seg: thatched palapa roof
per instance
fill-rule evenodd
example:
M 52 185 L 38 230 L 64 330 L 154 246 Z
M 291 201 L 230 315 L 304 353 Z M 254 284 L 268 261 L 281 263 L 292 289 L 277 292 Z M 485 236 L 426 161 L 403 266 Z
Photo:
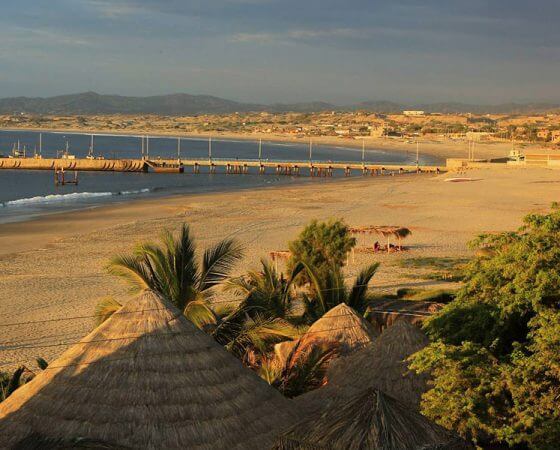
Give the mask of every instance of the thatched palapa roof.
M 409 228 L 400 226 L 380 226 L 370 225 L 372 226 L 350 227 L 349 232 L 353 234 L 376 234 L 381 235 L 385 237 L 389 236 L 393 236 L 397 238 L 405 238 L 413 233 Z
M 445 304 L 428 301 L 415 301 L 396 299 L 388 300 L 372 300 L 369 305 L 369 317 L 375 329 L 380 332 L 386 328 L 391 326 L 398 321 L 406 321 L 419 326 L 422 322 L 442 308 Z
M 336 342 L 340 344 L 343 353 L 349 353 L 372 343 L 379 334 L 371 325 L 352 308 L 344 303 L 341 303 L 331 309 L 319 319 L 313 323 L 304 335 L 299 339 L 302 346 L 318 341 Z
M 337 344 L 337 349 L 340 354 L 348 354 L 356 350 L 360 349 L 374 341 L 379 334 L 371 324 L 370 324 L 353 309 L 344 303 L 341 303 L 330 310 L 319 319 L 311 325 L 309 329 L 298 339 L 290 341 L 286 341 L 276 344 L 274 348 L 275 360 L 281 364 L 285 363 L 293 351 L 299 349 L 303 350 L 310 346 L 324 342 Z
M 44 371 L 0 404 L 0 448 L 10 448 L 24 440 L 74 442 L 101 442 L 108 448 L 174 449 L 179 448 L 218 449 L 259 449 L 267 447 L 279 432 L 294 421 L 290 403 L 206 334 L 196 328 L 172 305 L 151 292 L 146 292 L 128 303 L 103 324 L 67 351 Z
M 429 342 L 424 333 L 417 327 L 405 321 L 399 321 L 387 329 L 374 342 L 359 350 L 345 357 L 339 358 L 332 363 L 328 370 L 327 375 L 328 385 L 298 397 L 295 400 L 299 407 L 308 414 L 313 413 L 329 405 L 338 397 L 349 398 L 366 388 L 373 387 L 381 390 L 414 409 L 418 409 L 422 394 L 427 390 L 427 375 L 418 375 L 408 369 L 407 357 L 425 347 Z
M 364 449 L 379 450 L 460 450 L 473 448 L 453 433 L 433 423 L 419 413 L 375 388 L 370 388 L 349 399 L 339 400 L 324 410 L 291 427 L 278 441 L 273 450 L 314 450 L 319 449 L 342 450 L 360 450 Z

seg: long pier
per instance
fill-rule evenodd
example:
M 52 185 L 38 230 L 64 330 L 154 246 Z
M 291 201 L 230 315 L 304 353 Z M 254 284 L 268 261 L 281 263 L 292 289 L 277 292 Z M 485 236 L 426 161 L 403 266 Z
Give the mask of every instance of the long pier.
M 284 175 L 332 176 L 336 172 L 342 172 L 346 177 L 356 172 L 366 175 L 373 175 L 387 173 L 439 173 L 449 170 L 444 166 L 410 165 L 376 162 L 291 161 L 278 160 L 226 159 L 101 159 L 77 158 L 42 158 L 31 157 L 27 158 L 0 158 L 0 169 L 17 170 L 90 171 L 123 172 L 145 172 L 176 173 L 183 172 L 200 173 L 204 171 L 210 173 L 217 173 L 217 169 L 221 168 L 227 174 L 249 174 L 251 169 L 256 170 L 258 174 L 273 173 Z

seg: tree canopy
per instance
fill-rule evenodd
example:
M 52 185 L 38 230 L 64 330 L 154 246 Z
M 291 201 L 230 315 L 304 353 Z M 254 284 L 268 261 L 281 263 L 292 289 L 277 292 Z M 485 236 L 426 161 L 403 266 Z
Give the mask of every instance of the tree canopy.
M 316 220 L 311 221 L 300 234 L 297 239 L 289 243 L 289 248 L 291 256 L 288 262 L 288 267 L 290 271 L 299 263 L 301 262 L 314 269 L 317 276 L 322 279 L 327 278 L 329 273 L 336 269 L 337 270 L 343 266 L 348 253 L 356 244 L 356 239 L 351 236 L 347 225 L 341 219 L 331 219 L 325 222 L 320 222 Z M 305 275 L 299 278 L 303 282 L 310 281 Z
M 560 389 L 560 210 L 554 209 L 548 214 L 532 214 L 525 217 L 523 226 L 515 232 L 481 236 L 472 243 L 473 247 L 486 250 L 468 264 L 465 271 L 465 283 L 458 293 L 456 299 L 425 323 L 425 329 L 433 342 L 430 346 L 413 356 L 413 368 L 420 372 L 431 372 L 433 377 L 432 389 L 424 395 L 422 406 L 424 414 L 449 428 L 454 428 L 464 436 L 479 442 L 505 442 L 511 445 L 522 444 L 537 449 L 556 449 L 560 438 L 560 410 L 558 406 Z

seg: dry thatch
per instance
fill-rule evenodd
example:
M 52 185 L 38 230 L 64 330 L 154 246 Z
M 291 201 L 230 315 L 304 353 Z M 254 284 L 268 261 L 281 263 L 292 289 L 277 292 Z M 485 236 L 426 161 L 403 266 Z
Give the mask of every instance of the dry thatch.
M 349 399 L 339 400 L 324 410 L 291 427 L 279 440 L 273 450 L 314 450 L 318 449 L 347 450 L 377 449 L 382 450 L 457 450 L 472 449 L 469 445 L 453 433 L 433 423 L 426 418 L 395 399 L 374 388 L 370 388 Z
M 372 226 L 353 227 L 349 228 L 350 233 L 360 235 L 368 235 L 375 234 L 380 235 L 387 239 L 387 245 L 386 247 L 387 251 L 391 251 L 390 238 L 393 237 L 398 241 L 398 248 L 402 250 L 402 240 L 412 234 L 412 231 L 408 228 L 400 226 Z
M 196 328 L 172 305 L 149 291 L 128 303 L 103 324 L 49 365 L 47 369 L 0 404 L 0 448 L 10 448 L 34 435 L 42 439 L 69 442 L 80 440 L 97 441 L 113 448 L 123 447 L 153 449 L 165 448 L 230 449 L 260 449 L 270 444 L 281 430 L 295 422 L 290 403 L 208 336 Z
M 330 310 L 314 323 L 311 326 L 300 338 L 295 340 L 282 342 L 274 346 L 274 357 L 277 364 L 283 366 L 294 350 L 301 351 L 319 343 L 331 343 L 336 344 L 338 354 L 346 355 L 371 343 L 379 334 L 370 323 L 356 313 L 356 311 L 343 302 Z
M 318 411 L 332 403 L 336 397 L 349 398 L 366 388 L 373 387 L 379 389 L 395 398 L 413 409 L 418 409 L 422 393 L 426 391 L 427 376 L 423 375 L 418 375 L 410 371 L 406 359 L 411 355 L 426 346 L 429 341 L 422 331 L 415 326 L 405 321 L 398 321 L 392 326 L 388 328 L 372 343 L 348 356 L 339 358 L 333 362 L 327 373 L 328 384 L 321 388 L 296 398 L 295 401 L 305 413 L 310 414 Z
M 341 303 L 330 310 L 314 323 L 300 339 L 301 345 L 306 346 L 316 341 L 337 342 L 341 347 L 341 352 L 347 354 L 364 347 L 372 342 L 379 334 L 370 324 L 353 309 L 344 303 Z
M 369 317 L 374 328 L 380 333 L 385 329 L 393 325 L 398 321 L 407 321 L 418 326 L 428 317 L 441 309 L 444 305 L 441 303 L 425 301 L 414 301 L 397 299 L 395 300 L 374 300 L 370 302 L 370 312 Z
M 298 345 L 299 339 L 295 339 L 297 340 L 285 341 L 274 345 L 274 357 L 277 361 L 281 362 L 285 362 L 288 358 L 297 345 Z

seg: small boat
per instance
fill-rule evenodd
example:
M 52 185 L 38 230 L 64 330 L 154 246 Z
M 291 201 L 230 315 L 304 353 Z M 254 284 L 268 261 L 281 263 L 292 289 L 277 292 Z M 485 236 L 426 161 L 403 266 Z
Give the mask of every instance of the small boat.
M 448 182 L 468 182 L 481 180 L 467 177 L 455 177 L 453 178 L 447 178 L 443 181 Z
M 184 166 L 180 162 L 176 162 L 176 163 L 157 160 L 150 160 L 146 162 L 149 171 L 156 173 L 184 173 Z
M 182 166 L 173 166 L 167 165 L 165 166 L 151 166 L 151 169 L 156 173 L 183 173 L 184 171 L 184 167 Z

